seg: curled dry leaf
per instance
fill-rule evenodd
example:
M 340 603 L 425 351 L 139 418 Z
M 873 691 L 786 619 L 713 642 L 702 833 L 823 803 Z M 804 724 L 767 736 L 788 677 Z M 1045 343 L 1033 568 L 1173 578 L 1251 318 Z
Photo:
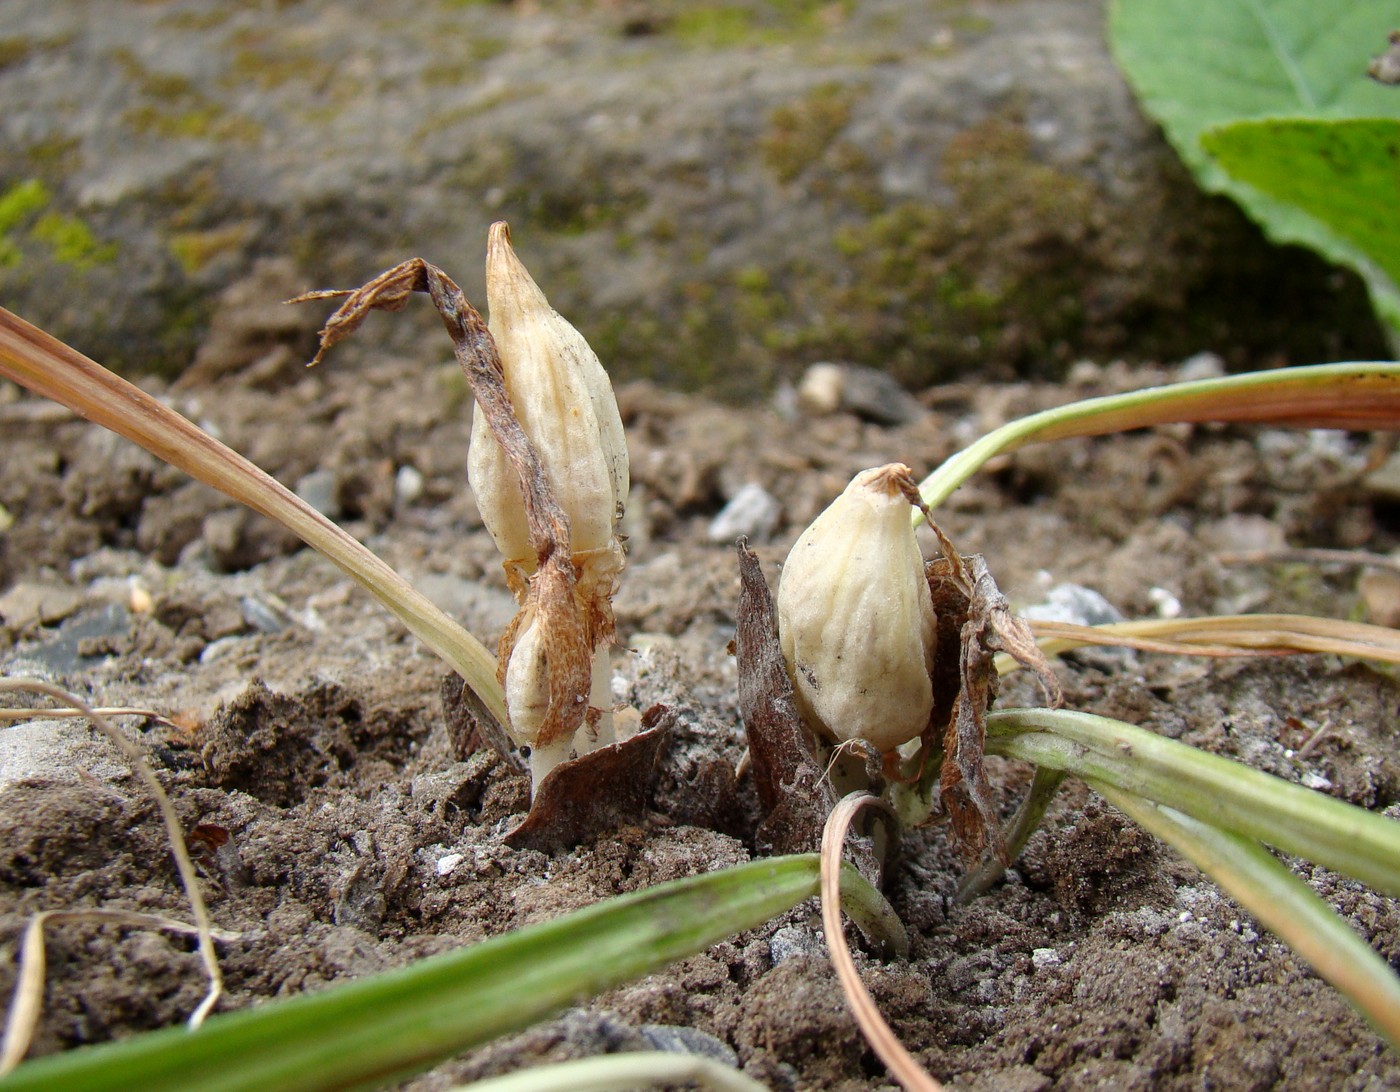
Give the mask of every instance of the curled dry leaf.
M 667 706 L 655 706 L 645 712 L 642 721 L 643 730 L 620 742 L 601 746 L 557 766 L 536 785 L 530 812 L 522 823 L 504 837 L 508 846 L 552 852 L 563 851 L 597 835 L 635 821 L 643 814 L 649 801 L 657 767 L 667 740 L 672 714 Z
M 568 518 L 556 497 L 549 474 L 536 447 L 517 419 L 505 382 L 503 364 L 488 326 L 451 277 L 418 257 L 390 269 L 355 291 L 312 293 L 298 300 L 343 296 L 345 301 L 321 329 L 321 347 L 313 363 L 322 359 L 328 349 L 358 328 L 372 310 L 402 311 L 412 293 L 427 292 L 443 322 L 476 401 L 477 412 L 487 423 L 506 463 L 513 470 L 520 485 L 530 548 L 534 551 L 536 570 L 528 585 L 520 612 L 504 638 L 497 669 L 503 683 L 512 644 L 528 618 L 537 618 L 544 634 L 538 654 L 548 658 L 548 696 L 543 713 L 531 725 L 527 744 L 547 747 L 559 740 L 571 740 L 584 720 L 592 679 L 589 634 L 574 597 L 575 573 L 570 558 L 570 531 Z
M 956 629 L 957 639 L 940 645 L 941 654 L 934 667 L 935 710 L 932 731 L 943 731 L 944 760 L 940 775 L 940 793 L 965 856 L 971 857 L 988 848 L 1004 856 L 996 811 L 984 765 L 986 715 L 996 695 L 996 653 L 1006 653 L 1035 672 L 1052 706 L 1061 702 L 1060 686 L 1025 622 L 1013 614 L 980 555 L 963 556 L 953 553 L 925 566 L 942 638 Z
M 449 743 L 455 761 L 464 761 L 486 745 L 518 773 L 528 773 L 528 766 L 512 746 L 503 726 L 492 716 L 484 704 L 459 675 L 450 672 L 441 679 L 439 693 Z
M 739 680 L 739 705 L 748 743 L 751 768 L 764 817 L 756 835 L 761 849 L 780 854 L 814 851 L 820 845 L 823 826 L 837 799 L 818 754 L 815 738 L 801 717 L 783 656 L 772 597 L 754 553 L 742 538 L 737 545 L 741 590 L 737 612 L 735 646 Z

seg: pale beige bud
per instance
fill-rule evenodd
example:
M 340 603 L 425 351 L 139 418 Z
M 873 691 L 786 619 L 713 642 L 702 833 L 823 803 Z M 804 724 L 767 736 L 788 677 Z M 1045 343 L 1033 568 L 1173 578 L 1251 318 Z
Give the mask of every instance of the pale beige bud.
M 628 455 L 620 416 L 607 374 L 582 335 L 554 311 L 513 250 L 505 223 L 493 224 L 489 237 L 486 278 L 490 329 L 502 360 L 505 384 L 521 427 L 535 446 L 559 501 L 570 522 L 573 555 L 612 549 L 629 487 Z M 474 414 L 469 454 L 469 477 L 486 527 L 506 560 L 534 566 L 520 482 L 477 407 Z
M 526 607 L 524 616 L 527 620 L 520 631 L 509 654 L 504 679 L 504 697 L 509 719 L 508 732 L 517 745 L 530 748 L 532 785 L 536 786 L 557 765 L 568 758 L 575 748 L 582 753 L 614 742 L 615 736 L 611 709 L 609 656 L 605 645 L 595 649 L 592 658 L 589 726 L 577 733 L 542 742 L 540 737 L 547 715 L 550 696 L 550 675 L 544 634 L 531 607 Z
M 904 489 L 912 485 L 909 468 L 897 463 L 858 473 L 843 493 L 803 532 L 784 565 L 777 600 L 780 641 L 801 710 L 813 727 L 834 740 L 864 739 L 884 754 L 921 734 L 932 711 L 931 669 L 936 643 L 935 617 Z
M 536 787 L 554 766 L 569 758 L 573 740 L 568 736 L 542 744 L 539 735 L 546 718 L 549 702 L 549 673 L 545 642 L 537 621 L 532 618 L 520 633 L 510 654 L 504 678 L 505 701 L 510 722 L 508 728 L 510 735 L 518 745 L 530 748 L 531 785 Z

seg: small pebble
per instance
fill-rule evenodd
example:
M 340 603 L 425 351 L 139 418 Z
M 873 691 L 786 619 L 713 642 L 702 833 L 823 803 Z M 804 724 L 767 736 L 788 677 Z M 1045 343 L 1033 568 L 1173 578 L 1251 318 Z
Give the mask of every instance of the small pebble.
M 1034 949 L 1031 956 L 1032 965 L 1037 971 L 1061 965 L 1062 960 L 1056 948 L 1043 947 Z
M 440 877 L 449 875 L 461 862 L 464 858 L 464 854 L 458 853 L 446 854 L 436 862 L 436 872 Z
M 398 469 L 395 476 L 395 494 L 396 502 L 401 506 L 408 506 L 418 500 L 424 492 L 425 480 L 423 475 L 418 469 L 411 465 L 405 464 Z
M 1044 602 L 1026 607 L 1020 613 L 1027 619 L 1070 623 L 1087 626 L 1124 621 L 1124 615 L 1099 592 L 1081 585 L 1064 583 L 1053 587 L 1048 591 Z
M 1148 598 L 1160 618 L 1169 619 L 1180 617 L 1183 608 L 1180 600 L 1168 590 L 1160 587 L 1153 587 L 1148 594 Z
M 775 965 L 797 956 L 825 957 L 825 945 L 823 939 L 807 929 L 794 925 L 787 925 L 777 930 L 769 942 L 770 961 Z
M 1177 379 L 1181 382 L 1218 378 L 1226 374 L 1225 364 L 1222 358 L 1214 353 L 1206 351 L 1194 354 L 1182 362 L 1177 371 Z
M 766 542 L 776 528 L 781 514 L 781 504 L 759 484 L 751 482 L 741 487 L 710 523 L 706 533 L 709 541 L 717 543 L 731 543 L 740 536 L 746 536 L 753 542 Z
M 243 619 L 248 625 L 265 634 L 276 634 L 285 629 L 291 621 L 285 606 L 261 595 L 243 596 L 238 602 Z
M 688 1054 L 711 1059 L 725 1065 L 737 1068 L 740 1062 L 735 1051 L 720 1039 L 700 1030 L 684 1026 L 657 1024 L 644 1024 L 638 1030 L 651 1048 L 669 1053 Z

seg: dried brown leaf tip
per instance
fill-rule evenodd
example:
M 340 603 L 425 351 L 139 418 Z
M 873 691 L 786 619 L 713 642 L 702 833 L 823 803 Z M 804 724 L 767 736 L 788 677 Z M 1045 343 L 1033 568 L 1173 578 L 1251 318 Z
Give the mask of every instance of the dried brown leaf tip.
M 1400 30 L 1392 30 L 1388 36 L 1389 48 L 1381 55 L 1372 59 L 1367 69 L 1368 76 L 1375 81 L 1389 86 L 1400 85 Z

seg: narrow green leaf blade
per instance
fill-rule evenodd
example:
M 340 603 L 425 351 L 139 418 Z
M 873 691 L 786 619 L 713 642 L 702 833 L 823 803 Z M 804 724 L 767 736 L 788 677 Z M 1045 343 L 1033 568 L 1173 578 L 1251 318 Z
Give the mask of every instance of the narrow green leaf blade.
M 1159 806 L 1105 784 L 1091 781 L 1092 787 L 1133 820 L 1182 853 L 1265 926 L 1289 944 L 1350 1001 L 1395 1048 L 1400 1050 L 1400 980 L 1385 961 L 1338 915 L 1302 881 L 1255 842 L 1216 829 L 1168 807 Z
M 988 751 L 1105 783 L 1176 809 L 1210 825 L 1257 840 L 1351 876 L 1390 895 L 1400 897 L 1400 823 L 1254 769 L 1111 718 L 1063 709 L 1015 709 L 991 713 L 988 719 Z
M 818 892 L 819 861 L 815 853 L 758 861 L 649 888 L 388 973 L 311 994 L 211 1018 L 200 1030 L 171 1029 L 29 1062 L 0 1082 L 2 1092 L 100 1092 L 199 1090 L 203 1092 L 308 1092 L 371 1086 L 404 1076 L 497 1035 L 523 1027 L 568 1005 L 692 955 L 737 932 L 757 925 Z M 843 887 L 863 883 L 852 869 L 843 871 Z M 869 889 L 856 896 L 880 901 Z
M 934 509 L 992 457 L 1037 442 L 1098 435 L 1167 423 L 1192 422 L 1239 422 L 1342 429 L 1388 429 L 1400 427 L 1400 363 L 1377 362 L 1322 365 L 1272 370 L 1176 384 L 1071 403 L 1009 422 L 950 457 L 919 486 L 925 503 Z

